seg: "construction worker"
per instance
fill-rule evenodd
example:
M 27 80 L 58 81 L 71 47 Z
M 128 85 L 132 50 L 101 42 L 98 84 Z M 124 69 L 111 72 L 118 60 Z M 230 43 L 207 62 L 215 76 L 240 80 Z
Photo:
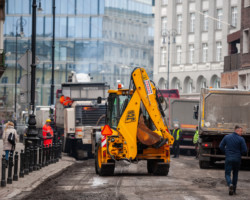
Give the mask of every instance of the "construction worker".
M 196 159 L 198 159 L 198 144 L 199 136 L 198 127 L 197 125 L 196 129 L 193 139 L 193 144 L 195 145 L 196 155 Z
M 48 146 L 51 145 L 52 147 L 52 142 L 53 136 L 53 134 L 54 136 L 53 131 L 50 125 L 51 121 L 50 119 L 47 119 L 45 125 L 43 127 L 43 133 L 42 131 L 43 135 L 43 143 L 46 148 L 47 144 Z
M 182 136 L 182 131 L 179 127 L 179 124 L 175 123 L 174 125 L 174 129 L 172 133 L 172 135 L 174 138 L 173 151 L 174 155 L 173 158 L 178 158 L 179 156 L 180 151 L 179 147 L 180 143 L 180 140 Z

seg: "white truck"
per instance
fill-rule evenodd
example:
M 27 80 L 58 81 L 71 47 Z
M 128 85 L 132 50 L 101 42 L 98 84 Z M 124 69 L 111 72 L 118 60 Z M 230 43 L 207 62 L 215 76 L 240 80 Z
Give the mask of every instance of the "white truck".
M 104 124 L 105 120 L 106 105 L 107 91 L 110 87 L 105 83 L 79 82 L 69 82 L 61 84 L 61 89 L 57 93 L 57 98 L 55 108 L 55 120 L 58 136 L 62 139 L 63 143 L 63 151 L 76 158 L 77 159 L 84 159 L 93 157 L 92 150 L 92 136 L 93 128 L 99 127 Z M 60 98 L 63 94 L 64 97 L 69 97 L 72 104 L 64 105 L 60 102 Z M 74 77 L 70 80 L 74 81 Z
M 198 125 L 198 120 L 193 118 L 194 108 L 195 105 L 199 104 L 199 100 L 195 99 L 186 99 L 170 98 L 169 101 L 169 106 L 165 113 L 168 120 L 169 130 L 173 131 L 175 123 L 179 124 L 180 127 L 182 131 L 182 138 L 180 142 L 180 152 L 183 154 L 192 155 L 190 154 L 195 154 L 195 148 L 193 142 L 193 137 L 195 132 Z

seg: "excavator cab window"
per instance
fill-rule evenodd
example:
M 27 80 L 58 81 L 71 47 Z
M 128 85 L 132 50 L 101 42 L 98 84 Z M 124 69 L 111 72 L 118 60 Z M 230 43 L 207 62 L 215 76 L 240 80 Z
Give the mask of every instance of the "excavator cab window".
M 110 127 L 115 128 L 116 128 L 119 122 L 120 118 L 126 107 L 128 101 L 129 101 L 127 96 L 124 95 L 110 94 L 108 100 L 108 105 L 107 118 L 107 122 Z

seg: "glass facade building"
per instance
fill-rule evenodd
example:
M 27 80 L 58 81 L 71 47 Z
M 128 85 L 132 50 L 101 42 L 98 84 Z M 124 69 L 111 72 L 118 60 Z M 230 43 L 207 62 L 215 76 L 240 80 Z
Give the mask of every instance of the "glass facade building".
M 134 67 L 139 66 L 145 67 L 151 77 L 153 68 L 153 25 L 152 4 L 152 0 L 56 0 L 55 49 L 55 79 L 56 89 L 60 87 L 60 83 L 65 82 L 70 71 L 75 71 L 78 73 L 89 73 L 96 82 L 106 82 L 110 84 L 111 88 L 116 88 L 118 81 L 127 87 L 130 80 L 130 73 Z M 10 56 L 6 57 L 7 70 L 0 81 L 2 86 L 0 90 L 0 96 L 6 96 L 10 106 L 14 102 L 13 98 L 14 86 L 14 75 L 16 54 L 16 46 L 18 59 L 25 53 L 27 49 L 31 49 L 32 0 L 6 0 L 6 18 L 4 28 L 4 46 L 6 52 L 11 52 Z M 37 13 L 37 49 L 36 53 L 39 60 L 37 67 L 37 105 L 49 105 L 51 75 L 52 25 L 52 0 L 40 0 L 43 11 Z M 27 72 L 18 65 L 18 95 L 20 91 L 19 83 L 21 79 Z M 23 37 L 21 37 L 20 31 L 23 31 Z

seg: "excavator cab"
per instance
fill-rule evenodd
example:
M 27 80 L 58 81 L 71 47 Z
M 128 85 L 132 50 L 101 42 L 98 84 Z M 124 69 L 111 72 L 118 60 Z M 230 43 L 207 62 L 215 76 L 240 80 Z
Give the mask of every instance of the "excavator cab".
M 147 166 L 148 172 L 158 175 L 167 175 L 168 173 L 170 160 L 170 151 L 169 146 L 173 143 L 173 139 L 163 118 L 160 103 L 156 93 L 156 89 L 149 79 L 146 72 L 143 68 L 136 68 L 132 73 L 131 78 L 132 86 L 128 89 L 119 88 L 116 90 L 108 90 L 109 93 L 106 116 L 106 123 L 102 130 L 102 138 L 96 145 L 95 164 L 96 162 L 96 173 L 100 175 L 112 175 L 114 172 L 115 162 L 121 160 L 125 160 L 131 163 L 141 160 L 147 160 Z
M 116 93 L 110 93 L 109 97 L 108 98 L 108 106 L 106 116 L 106 124 L 108 124 L 111 128 L 116 129 L 118 125 L 120 118 L 122 115 L 124 111 L 123 106 L 124 108 L 129 100 L 129 96 L 125 95 L 120 95 Z

